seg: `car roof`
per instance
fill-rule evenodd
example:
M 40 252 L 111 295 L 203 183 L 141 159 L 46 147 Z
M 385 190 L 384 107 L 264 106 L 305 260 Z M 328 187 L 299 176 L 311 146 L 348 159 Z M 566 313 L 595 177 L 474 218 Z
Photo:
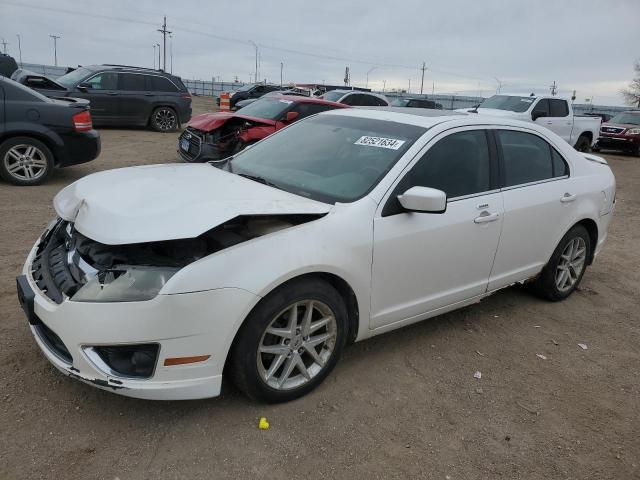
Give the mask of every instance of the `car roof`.
M 325 100 L 320 98 L 314 97 L 310 97 L 299 95 L 273 95 L 266 98 L 273 99 L 277 99 L 300 103 L 309 103 L 325 105 L 338 107 L 343 108 L 347 107 L 346 105 L 339 103 Z
M 174 75 L 164 71 L 156 69 L 124 65 L 110 64 L 102 64 L 100 65 L 87 65 L 81 67 L 93 71 L 110 70 L 128 72 L 135 72 L 168 76 L 169 77 L 174 77 Z

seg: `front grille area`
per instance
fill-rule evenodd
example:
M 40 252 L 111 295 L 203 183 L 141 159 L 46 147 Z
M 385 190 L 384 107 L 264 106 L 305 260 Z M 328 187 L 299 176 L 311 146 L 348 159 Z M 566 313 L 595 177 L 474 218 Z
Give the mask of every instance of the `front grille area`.
M 192 160 L 199 156 L 201 150 L 202 138 L 202 133 L 192 127 L 188 127 L 181 135 L 179 138 L 179 150 L 180 154 L 188 159 Z M 183 140 L 187 141 L 189 145 L 188 150 L 185 150 L 182 148 Z
M 71 364 L 73 363 L 73 359 L 69 351 L 58 335 L 40 321 L 34 326 L 40 338 L 45 344 L 54 354 L 67 363 Z
M 616 127 L 601 127 L 600 132 L 602 133 L 615 134 L 619 134 L 623 133 L 625 129 L 624 128 Z
M 76 292 L 80 285 L 73 277 L 69 268 L 67 256 L 68 252 L 67 244 L 69 237 L 67 230 L 68 223 L 60 220 L 47 232 L 42 237 L 35 254 L 31 268 L 31 274 L 38 288 L 50 299 L 59 304 L 63 301 L 64 295 L 71 296 Z

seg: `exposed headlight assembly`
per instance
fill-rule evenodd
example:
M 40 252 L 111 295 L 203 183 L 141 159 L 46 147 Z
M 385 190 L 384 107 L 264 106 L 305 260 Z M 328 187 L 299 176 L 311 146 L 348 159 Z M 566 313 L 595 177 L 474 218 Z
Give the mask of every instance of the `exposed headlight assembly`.
M 91 277 L 70 299 L 77 302 L 124 302 L 145 301 L 155 298 L 166 283 L 179 269 L 175 268 L 136 266 L 131 266 L 117 269 L 102 271 Z
M 628 130 L 627 130 L 625 134 L 628 135 L 640 135 L 640 128 L 632 128 Z

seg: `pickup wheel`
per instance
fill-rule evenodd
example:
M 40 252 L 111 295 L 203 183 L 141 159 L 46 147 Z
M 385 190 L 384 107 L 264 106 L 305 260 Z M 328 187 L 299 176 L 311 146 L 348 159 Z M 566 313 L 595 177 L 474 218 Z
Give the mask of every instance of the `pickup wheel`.
M 558 301 L 567 298 L 578 286 L 586 269 L 591 253 L 591 244 L 588 232 L 582 225 L 576 225 L 562 238 L 547 264 L 532 285 L 534 292 L 546 299 L 552 301 Z
M 44 182 L 52 173 L 54 166 L 54 158 L 50 149 L 42 142 L 36 139 L 29 137 L 13 137 L 0 144 L 0 176 L 5 180 L 15 185 L 26 186 L 38 185 Z
M 591 150 L 591 142 L 588 136 L 586 135 L 580 135 L 580 136 L 577 141 L 574 148 L 578 151 L 585 153 L 589 153 Z
M 152 113 L 150 120 L 150 125 L 155 131 L 162 132 L 173 132 L 178 128 L 179 124 L 177 114 L 173 108 L 164 106 L 166 107 L 157 107 Z

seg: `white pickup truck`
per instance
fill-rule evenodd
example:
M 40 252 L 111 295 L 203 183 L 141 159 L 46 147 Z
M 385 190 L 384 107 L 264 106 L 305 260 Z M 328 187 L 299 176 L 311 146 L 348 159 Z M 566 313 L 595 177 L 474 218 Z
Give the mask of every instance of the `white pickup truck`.
M 598 117 L 580 116 L 574 115 L 571 102 L 566 99 L 548 95 L 533 95 L 528 96 L 505 94 L 498 94 L 487 99 L 474 109 L 460 109 L 459 111 L 499 116 L 503 116 L 536 123 L 549 129 L 560 136 L 577 150 L 588 153 L 598 138 L 601 121 Z

